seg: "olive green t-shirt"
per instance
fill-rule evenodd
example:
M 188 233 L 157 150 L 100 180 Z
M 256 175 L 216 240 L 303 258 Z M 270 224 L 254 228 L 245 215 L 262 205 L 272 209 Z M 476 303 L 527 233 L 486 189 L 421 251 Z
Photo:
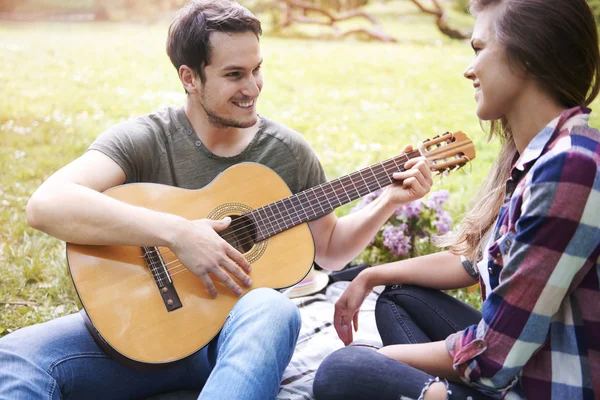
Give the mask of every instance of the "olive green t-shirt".
M 232 165 L 244 162 L 254 162 L 262 164 L 272 169 L 285 181 L 292 193 L 297 193 L 327 181 L 324 171 L 314 152 L 304 138 L 298 133 L 280 124 L 261 116 L 258 132 L 246 148 L 239 154 L 232 157 L 220 157 L 209 151 L 197 137 L 182 107 L 167 108 L 117 124 L 100 135 L 89 148 L 103 153 L 116 162 L 126 174 L 126 183 L 141 182 L 149 182 L 170 185 L 188 189 L 199 189 L 211 182 L 216 176 Z

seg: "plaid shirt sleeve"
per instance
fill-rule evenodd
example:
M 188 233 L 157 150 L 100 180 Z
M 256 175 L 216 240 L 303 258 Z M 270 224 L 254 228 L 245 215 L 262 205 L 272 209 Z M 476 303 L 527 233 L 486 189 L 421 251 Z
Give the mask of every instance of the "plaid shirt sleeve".
M 481 322 L 447 338 L 446 345 L 454 365 L 464 382 L 493 397 L 502 397 L 517 382 L 524 366 L 541 347 L 547 344 L 551 322 L 555 322 L 557 311 L 572 307 L 566 299 L 596 262 L 600 240 L 600 213 L 598 207 L 600 196 L 600 178 L 598 174 L 598 162 L 592 154 L 574 150 L 568 145 L 561 151 L 558 146 L 539 158 L 523 178 L 510 200 L 501 210 L 494 234 L 496 241 L 488 248 L 490 279 L 493 289 L 483 303 Z M 575 348 L 561 350 L 569 354 L 578 354 Z

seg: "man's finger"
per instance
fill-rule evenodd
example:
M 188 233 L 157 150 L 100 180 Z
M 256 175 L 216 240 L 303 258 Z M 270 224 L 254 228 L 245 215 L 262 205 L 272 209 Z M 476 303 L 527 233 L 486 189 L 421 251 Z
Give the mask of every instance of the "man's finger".
M 230 217 L 226 217 L 220 220 L 213 220 L 207 219 L 209 225 L 217 232 L 219 232 L 225 229 L 229 226 L 231 222 L 231 218 Z
M 250 272 L 251 270 L 251 266 L 250 264 L 243 255 L 232 246 L 228 246 L 226 250 L 226 255 L 234 262 L 246 272 Z
M 218 279 L 234 293 L 239 296 L 243 292 L 240 286 L 232 279 L 230 275 L 225 272 L 220 266 L 211 271 L 215 276 Z
M 241 282 L 248 287 L 252 285 L 252 279 L 231 259 L 227 258 L 222 261 L 223 267 L 228 271 L 236 278 Z
M 198 275 L 199 279 L 202 281 L 210 296 L 214 298 L 217 297 L 218 293 L 214 284 L 208 273 L 206 273 Z

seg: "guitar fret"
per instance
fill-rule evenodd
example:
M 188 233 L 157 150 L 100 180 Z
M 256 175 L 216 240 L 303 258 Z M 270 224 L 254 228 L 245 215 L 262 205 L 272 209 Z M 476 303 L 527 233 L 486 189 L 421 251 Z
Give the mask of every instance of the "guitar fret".
M 314 192 L 315 196 L 316 202 L 319 206 L 321 209 L 321 214 L 317 214 L 320 215 L 324 215 L 326 214 L 325 207 L 324 209 L 320 199 L 322 196 L 317 193 L 317 190 L 320 190 L 322 195 L 326 197 L 326 194 L 321 186 L 316 186 L 318 187 L 313 187 L 312 190 Z
M 387 177 L 388 184 L 391 184 L 395 182 L 393 175 L 396 171 L 394 165 L 388 162 L 385 162 L 381 164 Z
M 365 195 L 369 193 L 369 189 L 364 184 L 363 186 L 364 180 L 359 172 L 355 172 L 349 175 L 349 176 L 354 186 L 357 191 L 359 197 L 365 196 Z M 356 178 L 356 183 L 355 181 Z
M 367 168 L 367 169 L 375 179 L 373 180 L 369 180 L 369 184 L 368 186 L 371 192 L 373 192 L 381 188 L 381 187 L 378 183 L 375 175 L 371 167 Z M 374 183 L 378 186 L 374 187 L 371 187 L 371 183 Z
M 290 197 L 290 199 L 291 204 L 292 203 L 293 207 L 296 212 L 298 216 L 300 221 L 305 221 L 309 219 L 307 213 L 300 200 L 298 196 L 294 196 Z M 299 212 L 298 209 L 305 215 L 302 217 Z
M 347 177 L 352 184 L 356 193 L 355 196 L 352 197 L 356 198 L 361 197 L 362 195 L 361 191 L 359 190 L 354 181 L 353 175 L 355 175 L 355 173 L 353 173 L 347 176 Z
M 391 176 L 383 163 L 378 164 L 380 165 L 383 171 L 385 179 L 384 180 L 382 183 L 386 186 L 394 182 L 393 178 Z
M 336 196 L 340 205 L 345 203 L 349 201 L 344 199 L 344 197 L 349 198 L 347 193 L 345 189 L 343 181 L 341 179 L 337 179 L 334 186 Z
M 318 200 L 315 193 L 313 188 L 312 188 L 305 191 L 306 197 L 313 213 L 312 217 L 311 215 L 311 220 L 319 216 L 320 214 L 316 206 L 318 202 Z
M 287 198 L 283 199 L 282 198 L 281 202 L 285 209 L 291 221 L 291 226 L 295 226 L 300 223 L 302 222 L 294 208 L 290 197 Z M 293 219 L 295 218 L 296 220 Z
M 366 189 L 367 189 L 367 192 L 364 194 L 362 195 L 365 195 L 372 192 L 367 182 L 364 178 L 364 177 L 361 170 L 356 173 L 358 173 L 362 180 L 364 184 Z
M 312 216 L 307 213 L 307 220 L 310 220 L 316 216 L 317 214 L 314 209 L 314 208 L 311 203 L 308 195 L 308 191 L 304 191 L 304 192 L 299 193 L 305 196 L 305 203 L 306 203 L 310 206 L 310 210 L 311 210 L 313 214 Z
M 344 182 L 344 179 L 348 180 L 353 184 L 352 180 L 347 176 L 340 178 L 339 181 L 343 190 L 344 193 L 348 199 L 348 202 L 350 202 L 354 199 L 357 194 L 351 196 L 348 191 L 350 188 L 348 184 Z M 348 190 L 347 188 L 348 186 Z
M 273 210 L 274 204 L 272 203 L 268 205 L 269 210 L 273 216 L 273 220 L 277 225 L 277 229 L 273 224 L 274 230 L 274 232 L 277 233 L 282 231 L 279 222 L 280 219 L 276 212 L 277 210 L 276 206 L 275 209 L 275 213 Z
M 270 236 L 274 234 L 275 234 L 275 230 L 272 221 L 267 212 L 268 210 L 267 206 L 263 207 L 261 207 L 261 209 L 265 216 L 264 220 L 266 220 L 267 221 L 269 225 L 267 228 L 268 230 L 270 226 Z
M 330 201 L 331 196 L 327 194 L 326 193 L 326 197 L 328 202 L 331 209 L 332 210 L 333 210 L 338 206 L 341 204 L 337 198 L 338 202 L 338 204 L 337 205 L 333 205 Z M 327 184 L 332 193 L 337 197 L 337 195 L 333 186 L 333 183 L 336 181 L 330 182 L 327 182 Z
M 373 166 L 370 169 L 372 174 L 373 174 L 375 182 L 378 186 L 379 189 L 383 188 L 382 187 L 380 180 L 381 179 L 377 176 L 380 174 L 375 172 L 382 167 L 378 164 Z
M 284 214 L 281 210 L 279 206 L 280 201 L 277 201 L 273 203 L 275 207 L 275 208 L 278 212 L 279 213 L 278 224 L 280 231 L 282 231 L 288 229 L 287 222 L 286 224 L 286 219 Z M 281 225 L 279 225 L 279 221 L 281 221 L 284 229 L 281 229 Z

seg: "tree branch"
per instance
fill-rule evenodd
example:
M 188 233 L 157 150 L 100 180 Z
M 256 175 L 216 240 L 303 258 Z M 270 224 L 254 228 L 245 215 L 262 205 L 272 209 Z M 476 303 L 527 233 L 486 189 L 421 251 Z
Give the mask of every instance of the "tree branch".
M 280 2 L 286 5 L 285 18 L 282 23 L 282 27 L 286 27 L 295 22 L 300 23 L 315 24 L 331 26 L 336 32 L 335 37 L 344 37 L 352 34 L 363 33 L 375 39 L 386 42 L 396 42 L 396 39 L 386 34 L 381 27 L 376 18 L 363 10 L 357 9 L 338 14 L 302 0 L 280 0 Z M 340 33 L 337 33 L 337 27 L 334 25 L 338 22 L 347 20 L 354 18 L 363 18 L 370 22 L 375 26 L 371 29 L 365 28 L 359 28 Z M 325 17 L 325 20 L 308 17 L 304 14 L 308 11 L 315 12 Z M 294 15 L 294 9 L 300 9 L 304 15 Z
M 465 39 L 470 36 L 470 32 L 466 32 L 456 29 L 450 28 L 447 21 L 447 17 L 445 12 L 437 0 L 431 0 L 435 8 L 436 9 L 428 9 L 422 4 L 420 0 L 411 0 L 411 2 L 417 6 L 424 13 L 432 15 L 436 17 L 436 24 L 439 30 L 445 35 L 451 38 L 456 39 Z

